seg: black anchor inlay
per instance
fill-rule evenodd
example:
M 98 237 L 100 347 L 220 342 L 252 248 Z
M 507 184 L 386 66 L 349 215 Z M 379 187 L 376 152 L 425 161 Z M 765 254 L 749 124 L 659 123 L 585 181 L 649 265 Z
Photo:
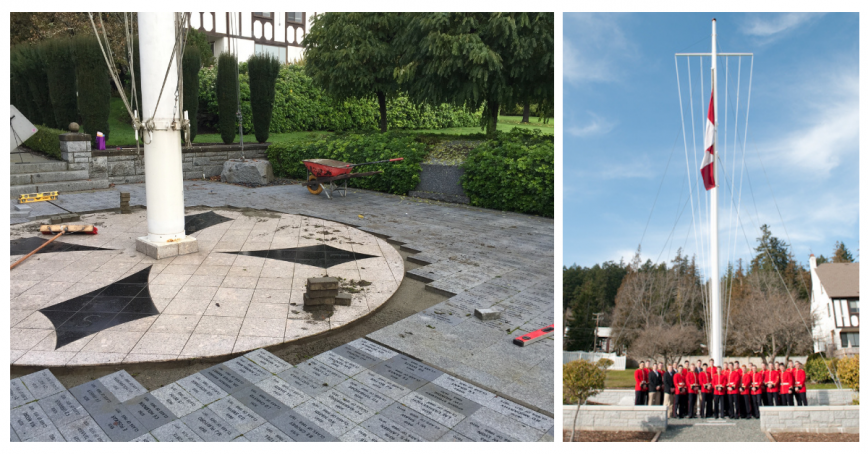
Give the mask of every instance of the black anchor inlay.
M 229 221 L 232 221 L 233 219 L 217 214 L 212 211 L 208 212 L 185 216 L 185 224 L 184 228 L 187 235 L 203 230 L 209 227 Z
M 44 244 L 48 239 L 37 237 L 28 237 L 10 241 L 10 256 L 28 254 Z M 107 250 L 114 250 L 103 248 L 76 244 L 66 243 L 59 240 L 55 240 L 50 244 L 38 251 L 37 254 L 56 252 L 73 252 L 84 251 Z
M 378 256 L 376 256 L 338 249 L 329 245 L 315 245 L 302 247 L 267 250 L 228 252 L 225 253 L 252 256 L 285 261 L 323 268 L 327 268 L 349 262 Z

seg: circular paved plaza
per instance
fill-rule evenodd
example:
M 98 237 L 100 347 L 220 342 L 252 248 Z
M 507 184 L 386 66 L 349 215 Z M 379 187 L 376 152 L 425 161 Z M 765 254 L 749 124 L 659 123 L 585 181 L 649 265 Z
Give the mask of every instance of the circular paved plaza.
M 19 366 L 79 366 L 189 359 L 243 352 L 321 334 L 366 316 L 386 302 L 399 286 L 405 273 L 401 255 L 384 240 L 343 224 L 308 217 L 263 211 L 207 210 L 187 210 L 186 233 L 197 238 L 199 253 L 157 260 L 135 251 L 135 239 L 147 234 L 146 212 L 141 210 L 128 214 L 99 213 L 82 216 L 80 223 L 97 225 L 99 235 L 65 235 L 11 271 L 11 363 Z M 333 310 L 305 311 L 302 304 L 307 278 L 323 276 L 338 277 L 343 291 L 352 295 L 351 306 L 335 306 Z M 50 238 L 38 234 L 38 222 L 12 227 L 12 263 Z

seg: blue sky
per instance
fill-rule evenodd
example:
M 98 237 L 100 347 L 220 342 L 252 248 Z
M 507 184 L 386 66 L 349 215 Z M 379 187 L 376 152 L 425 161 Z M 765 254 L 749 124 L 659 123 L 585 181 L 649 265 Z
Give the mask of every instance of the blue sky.
M 682 245 L 689 255 L 696 254 L 708 229 L 704 188 L 695 191 L 698 165 L 694 160 L 693 130 L 696 135 L 696 155 L 701 162 L 703 125 L 710 94 L 710 60 L 703 59 L 704 87 L 700 87 L 699 59 L 690 59 L 695 130 L 691 122 L 686 60 L 681 57 L 678 62 L 694 203 L 690 201 L 674 54 L 678 52 L 710 52 L 711 18 L 717 18 L 718 52 L 751 52 L 755 54 L 745 155 L 743 150 L 750 58 L 741 60 L 741 86 L 737 96 L 738 59 L 730 57 L 728 91 L 725 97 L 725 60 L 718 59 L 718 100 L 719 150 L 728 179 L 735 175 L 735 184 L 720 187 L 720 261 L 751 257 L 748 246 L 755 246 L 760 224 L 769 224 L 774 235 L 792 243 L 797 260 L 807 264 L 809 253 L 830 256 L 836 241 L 842 241 L 858 256 L 858 14 L 657 13 L 641 14 L 583 14 L 564 15 L 564 264 L 588 266 L 610 260 L 631 260 L 642 238 L 642 259 L 669 260 Z M 731 191 L 735 191 L 734 213 L 741 187 L 741 227 L 730 214 Z M 726 137 L 724 133 L 724 100 L 729 99 Z M 737 139 L 735 102 L 739 102 Z M 643 236 L 659 188 L 659 197 Z M 693 221 L 702 235 L 694 237 Z

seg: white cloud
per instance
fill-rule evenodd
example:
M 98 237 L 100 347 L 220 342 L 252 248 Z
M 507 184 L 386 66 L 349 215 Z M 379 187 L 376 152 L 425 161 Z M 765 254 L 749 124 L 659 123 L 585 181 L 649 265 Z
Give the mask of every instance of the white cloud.
M 782 33 L 794 29 L 822 16 L 824 13 L 784 13 L 771 15 L 770 14 L 754 15 L 747 16 L 741 31 L 747 35 L 765 39 L 767 41 L 775 39 Z
M 596 114 L 589 112 L 591 118 L 590 122 L 583 124 L 570 126 L 566 128 L 568 133 L 574 136 L 581 137 L 585 137 L 597 135 L 603 135 L 612 131 L 616 123 L 608 120 Z
M 576 84 L 591 82 L 599 82 L 604 83 L 618 81 L 620 73 L 617 69 L 619 64 L 619 60 L 627 58 L 634 54 L 633 46 L 626 37 L 622 27 L 616 20 L 624 15 L 606 14 L 582 13 L 578 14 L 568 14 L 564 17 L 570 23 L 565 25 L 563 58 L 564 66 L 564 77 L 566 81 Z

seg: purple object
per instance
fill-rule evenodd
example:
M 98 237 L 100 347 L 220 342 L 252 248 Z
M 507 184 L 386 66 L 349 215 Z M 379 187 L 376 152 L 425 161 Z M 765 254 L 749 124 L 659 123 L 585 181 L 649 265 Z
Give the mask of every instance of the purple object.
M 97 150 L 105 150 L 105 137 L 99 137 L 99 136 L 96 138 Z

